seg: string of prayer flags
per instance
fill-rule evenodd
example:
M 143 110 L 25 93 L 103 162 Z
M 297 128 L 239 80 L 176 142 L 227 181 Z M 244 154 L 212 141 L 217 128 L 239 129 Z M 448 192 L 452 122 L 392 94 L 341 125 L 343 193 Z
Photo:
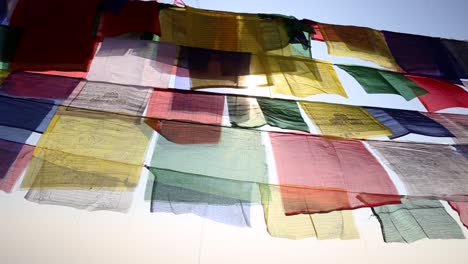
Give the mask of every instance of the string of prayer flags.
M 2 162 L 0 164 L 0 190 L 7 192 L 11 192 L 18 179 L 27 166 L 30 159 L 32 155 L 34 148 L 33 146 L 26 145 L 3 140 L 0 140 L 0 158 Z
M 256 98 L 252 98 L 239 96 L 226 96 L 227 100 L 230 121 L 233 126 L 243 127 L 250 128 L 260 127 L 266 125 L 267 123 L 264 116 L 262 111 Z
M 328 139 L 306 135 L 292 134 L 269 133 L 277 170 L 284 210 L 287 215 L 306 213 L 328 212 L 336 210 L 350 209 L 368 206 L 373 206 L 399 202 L 398 192 L 384 169 L 360 141 Z
M 361 66 L 337 65 L 342 69 L 355 78 L 368 94 L 395 94 L 400 95 L 408 101 L 422 95 L 427 94 L 427 91 L 420 87 L 415 83 L 400 73 L 381 70 Z
M 408 194 L 412 196 L 435 197 L 446 199 L 458 198 L 468 193 L 468 179 L 465 172 L 468 171 L 468 165 L 467 158 L 460 153 L 454 150 L 451 146 L 436 144 L 410 143 L 396 142 L 383 142 L 371 141 L 367 142 L 372 149 L 376 150 L 384 162 L 397 174 L 399 178 L 404 184 Z
M 446 81 L 419 76 L 411 75 L 406 75 L 408 78 L 427 91 L 428 93 L 417 98 L 421 101 L 421 102 L 426 108 L 430 112 L 435 112 L 444 109 L 454 107 L 461 107 L 468 108 L 468 92 L 462 88 Z
M 327 45 L 329 54 L 337 56 L 354 57 L 369 61 L 391 70 L 399 70 L 399 66 L 395 61 L 389 49 L 381 32 L 370 28 L 363 27 L 334 25 L 318 23 L 321 33 Z
M 257 98 L 257 101 L 262 111 L 266 121 L 270 126 L 279 127 L 285 129 L 289 129 L 309 132 L 309 129 L 307 125 L 301 115 L 297 102 L 293 101 L 283 100 L 279 99 L 275 99 Z
M 136 187 L 152 131 L 140 118 L 132 117 L 109 113 L 84 111 L 76 109 L 60 107 L 47 129 L 37 144 L 33 157 L 21 186 L 25 188 L 42 189 L 69 189 L 73 190 L 96 189 L 127 191 Z
M 449 204 L 459 215 L 461 221 L 465 227 L 468 227 L 468 202 L 454 202 L 450 201 Z
M 446 128 L 434 120 L 416 111 L 411 111 L 395 109 L 366 108 L 365 108 L 365 109 L 384 125 L 392 131 L 391 139 L 403 136 L 407 134 L 412 133 L 435 137 L 454 137 L 454 135 Z
M 461 78 L 456 71 L 451 57 L 448 51 L 442 44 L 441 40 L 437 38 L 384 31 L 382 31 L 385 37 L 388 46 L 397 62 L 404 71 L 410 74 L 419 75 L 450 80 L 456 80 Z
M 275 94 L 290 95 L 298 97 L 306 97 L 318 94 L 336 94 L 341 96 L 347 98 L 347 94 L 341 84 L 331 63 L 310 59 L 305 59 L 297 57 L 273 56 L 266 56 L 265 58 L 269 76 L 273 84 L 272 93 Z
M 185 121 L 195 122 L 205 124 L 215 124 L 219 125 L 222 123 L 225 101 L 225 96 L 217 94 L 210 94 L 187 92 L 182 92 L 158 90 L 154 90 L 151 95 L 146 116 L 161 119 Z
M 422 113 L 430 118 L 436 121 L 442 125 L 446 128 L 455 136 L 454 141 L 459 144 L 468 144 L 468 115 L 453 114 L 431 113 Z
M 287 216 L 283 208 L 281 196 L 280 187 L 276 186 L 260 185 L 262 197 L 265 220 L 269 234 L 274 237 L 293 239 L 302 239 L 312 237 L 316 237 L 320 240 L 325 239 L 359 239 L 359 234 L 355 225 L 352 212 L 348 210 L 338 211 L 322 214 L 302 214 Z
M 178 45 L 218 50 L 257 53 L 264 53 L 270 51 L 280 50 L 281 55 L 290 55 L 282 49 L 288 46 L 290 38 L 285 24 L 283 19 L 279 18 L 269 19 L 263 19 L 255 14 L 246 14 L 204 10 L 187 7 L 183 9 L 179 8 L 168 7 L 161 10 L 159 15 L 161 30 L 161 41 L 167 41 Z
M 114 38 L 105 38 L 102 43 L 92 62 L 89 72 L 86 80 L 113 83 L 124 85 L 131 85 L 146 86 L 164 88 L 168 88 L 170 77 L 175 62 L 177 47 L 171 44 L 151 41 Z
M 307 114 L 317 126 L 321 133 L 324 135 L 334 136 L 346 138 L 367 138 L 377 136 L 384 136 L 391 135 L 391 131 L 382 124 L 362 107 L 347 105 L 342 105 L 314 102 L 300 102 L 301 106 Z
M 68 98 L 81 81 L 81 79 L 43 74 L 39 74 L 24 72 L 11 72 L 0 87 L 0 94 L 14 97 L 38 99 L 47 99 L 52 100 L 57 103 L 59 103 Z
M 98 36 L 103 37 L 112 37 L 121 35 L 126 33 L 141 32 L 150 32 L 159 35 L 160 33 L 158 13 L 159 15 L 158 4 L 156 1 L 145 2 L 147 1 L 127 1 L 120 9 L 116 10 L 102 11 L 99 17 Z
M 465 238 L 460 227 L 450 215 L 445 210 L 442 204 L 436 200 L 416 200 L 402 199 L 402 204 L 386 205 L 373 208 L 373 211 L 380 221 L 385 242 L 390 243 L 390 242 L 409 243 L 425 238 L 434 239 L 463 239 Z
M 97 44 L 97 40 L 93 33 L 95 25 L 98 0 L 80 1 L 71 3 L 54 0 L 37 1 L 19 0 L 14 11 L 10 21 L 10 26 L 14 27 L 21 28 L 21 34 L 16 49 L 12 64 L 12 69 L 19 70 L 32 70 L 41 71 L 48 70 L 71 71 L 79 71 L 86 72 L 93 57 Z

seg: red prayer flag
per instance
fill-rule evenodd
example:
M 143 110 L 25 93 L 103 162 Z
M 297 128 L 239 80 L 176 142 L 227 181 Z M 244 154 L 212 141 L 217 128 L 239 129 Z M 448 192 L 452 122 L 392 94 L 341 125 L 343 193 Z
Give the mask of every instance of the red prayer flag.
M 100 22 L 98 30 L 98 35 L 101 37 L 117 36 L 125 33 L 134 32 L 150 32 L 159 36 L 160 32 L 158 3 L 154 1 L 149 2 L 137 1 L 129 1 L 122 9 L 117 12 L 103 12 L 100 18 Z
M 10 26 L 20 29 L 21 33 L 18 42 L 12 64 L 12 68 L 18 70 L 45 71 L 51 70 L 62 71 L 87 71 L 97 45 L 96 38 L 93 33 L 97 11 L 97 4 L 100 0 L 75 1 L 49 0 L 33 1 L 23 0 L 19 0 L 10 21 Z
M 221 95 L 185 92 L 181 92 L 158 90 L 154 90 L 150 98 L 146 116 L 162 119 L 185 121 L 207 124 L 221 124 L 224 110 L 225 95 Z
M 462 222 L 464 226 L 468 227 L 468 202 L 451 202 L 453 201 L 449 202 L 450 206 L 458 213 Z
M 360 141 L 352 140 L 341 140 L 321 138 L 308 135 L 270 133 L 270 137 L 276 164 L 281 193 L 286 214 L 313 213 L 355 208 L 376 206 L 393 203 L 400 203 L 400 199 L 395 186 L 382 166 Z
M 427 109 L 430 112 L 435 112 L 444 109 L 454 107 L 463 107 L 468 108 L 468 93 L 464 89 L 446 81 L 426 77 L 411 75 L 404 75 L 413 81 L 428 92 L 427 94 L 417 97 Z

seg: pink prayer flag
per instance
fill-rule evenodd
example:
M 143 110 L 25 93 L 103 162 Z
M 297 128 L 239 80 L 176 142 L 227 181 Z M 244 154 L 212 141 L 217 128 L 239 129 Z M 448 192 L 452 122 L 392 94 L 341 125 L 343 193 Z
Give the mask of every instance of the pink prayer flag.
M 462 222 L 464 226 L 468 227 L 468 202 L 449 202 L 450 206 L 458 213 Z
M 352 140 L 340 140 L 317 137 L 307 135 L 270 133 L 270 137 L 276 164 L 281 193 L 286 214 L 290 215 L 302 213 L 309 213 L 326 212 L 336 210 L 375 206 L 401 202 L 395 186 L 382 166 L 360 141 Z
M 154 90 L 152 94 L 148 105 L 147 116 L 162 119 L 184 121 L 207 124 L 221 124 L 224 110 L 225 95 L 220 95 L 197 93 L 181 92 L 158 90 Z

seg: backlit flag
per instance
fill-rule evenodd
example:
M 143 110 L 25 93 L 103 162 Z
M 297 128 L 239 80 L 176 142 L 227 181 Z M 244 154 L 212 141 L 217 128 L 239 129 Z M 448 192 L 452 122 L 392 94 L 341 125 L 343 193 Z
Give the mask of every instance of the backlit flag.
M 410 75 L 405 75 L 410 79 L 428 92 L 428 93 L 419 97 L 418 98 L 426 108 L 430 112 L 435 112 L 443 109 L 455 107 L 461 107 L 468 108 L 468 92 L 462 88 L 446 81 L 429 78 L 420 76 Z
M 360 141 L 328 139 L 306 135 L 273 133 L 269 133 L 277 170 L 284 210 L 287 215 L 306 213 L 329 212 L 330 211 L 380 205 L 400 202 L 397 190 L 382 166 Z
M 323 24 L 319 24 L 320 31 L 327 45 L 329 54 L 337 56 L 353 57 L 369 61 L 386 68 L 398 71 L 399 67 L 395 61 L 391 53 L 381 32 L 370 28 L 363 27 Z

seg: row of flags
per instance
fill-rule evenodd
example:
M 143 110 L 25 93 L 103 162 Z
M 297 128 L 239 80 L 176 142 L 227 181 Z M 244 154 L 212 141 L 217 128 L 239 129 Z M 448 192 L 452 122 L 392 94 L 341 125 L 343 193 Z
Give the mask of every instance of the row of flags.
M 150 172 L 146 199 L 151 201 L 150 210 L 154 212 L 190 213 L 234 225 L 249 226 L 249 206 L 262 206 L 268 232 L 273 236 L 289 238 L 354 239 L 359 237 L 352 209 L 370 207 L 381 222 L 384 240 L 388 242 L 411 242 L 424 238 L 463 238 L 463 231 L 438 200 L 446 200 L 459 213 L 461 221 L 467 226 L 467 115 L 437 113 L 455 107 L 468 107 L 467 93 L 461 84 L 467 76 L 465 52 L 467 42 L 381 31 L 360 27 L 329 25 L 282 15 L 229 13 L 185 7 L 183 1 L 175 1 L 173 6 L 143 1 L 109 1 L 95 0 L 66 3 L 50 0 L 39 2 L 19 0 L 12 12 L 1 12 L 0 43 L 0 140 L 0 188 L 7 193 L 17 187 L 28 190 L 25 197 L 28 201 L 91 210 L 129 211 L 143 169 Z M 367 94 L 394 94 L 409 102 L 417 98 L 428 112 L 312 101 L 315 95 L 332 94 L 346 99 L 350 88 L 338 78 L 339 71 L 353 77 Z M 325 42 L 331 55 L 353 57 L 373 63 L 373 67 L 334 63 L 313 58 L 310 39 Z M 428 136 L 417 142 L 407 142 L 403 137 L 409 134 Z M 248 94 L 251 90 L 260 91 L 261 97 Z M 443 141 L 430 143 L 436 137 Z

